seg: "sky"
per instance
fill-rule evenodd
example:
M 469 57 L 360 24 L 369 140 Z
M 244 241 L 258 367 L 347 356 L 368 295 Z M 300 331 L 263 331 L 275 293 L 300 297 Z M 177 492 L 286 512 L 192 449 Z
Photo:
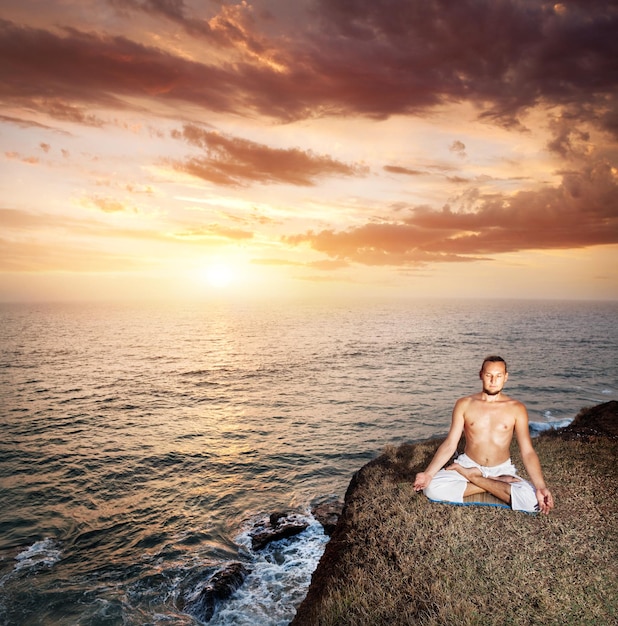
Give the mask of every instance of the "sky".
M 296 0 L 214 1 L 202 0 L 3 0 L 0 10 L 0 301 L 187 299 L 217 297 L 435 297 L 618 300 L 618 2 L 607 0 Z

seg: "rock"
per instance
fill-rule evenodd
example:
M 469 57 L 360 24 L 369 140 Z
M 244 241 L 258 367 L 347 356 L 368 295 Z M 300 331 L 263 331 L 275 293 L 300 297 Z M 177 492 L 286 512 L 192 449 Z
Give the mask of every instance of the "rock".
M 179 608 L 203 621 L 209 621 L 212 617 L 218 603 L 230 597 L 242 584 L 250 571 L 241 562 L 235 562 L 229 564 L 222 569 L 214 573 L 202 588 L 194 599 L 188 601 Z
M 256 524 L 254 528 L 249 534 L 252 541 L 252 548 L 255 550 L 261 550 L 271 542 L 297 535 L 308 527 L 309 523 L 296 514 L 281 512 L 277 512 L 270 515 L 268 519 Z
M 343 502 L 339 501 L 332 501 L 318 504 L 312 507 L 312 513 L 316 520 L 323 526 L 325 534 L 330 537 L 333 533 L 343 509 Z
M 591 437 L 607 437 L 613 439 L 618 438 L 618 401 L 611 401 L 594 407 L 581 410 L 572 423 L 565 427 L 554 431 L 548 431 L 548 436 L 556 436 L 568 439 L 580 439 L 587 440 Z
M 269 516 L 269 520 L 270 524 L 273 528 L 275 528 L 280 525 L 279 524 L 281 519 L 285 519 L 288 515 L 288 513 L 280 511 L 276 512 L 274 512 Z
M 203 587 L 196 597 L 179 606 L 180 610 L 189 613 L 201 621 L 207 622 L 211 619 L 218 603 L 228 598 L 239 588 L 250 571 L 241 562 L 234 562 L 213 574 L 206 584 Z

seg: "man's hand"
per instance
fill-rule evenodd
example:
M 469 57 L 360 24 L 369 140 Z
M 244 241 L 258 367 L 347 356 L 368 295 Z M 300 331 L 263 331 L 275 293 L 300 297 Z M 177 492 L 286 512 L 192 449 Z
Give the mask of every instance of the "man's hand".
M 550 489 L 544 488 L 540 488 L 536 490 L 537 501 L 538 501 L 540 511 L 547 515 L 554 506 L 554 503 L 552 495 L 549 490 Z
M 427 487 L 432 480 L 432 476 L 425 472 L 421 472 L 416 475 L 415 479 L 414 486 L 415 491 L 421 491 Z

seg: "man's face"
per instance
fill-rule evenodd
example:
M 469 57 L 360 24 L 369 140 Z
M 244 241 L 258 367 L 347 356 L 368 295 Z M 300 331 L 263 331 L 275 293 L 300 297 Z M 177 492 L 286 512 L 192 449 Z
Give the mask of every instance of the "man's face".
M 501 362 L 486 362 L 480 375 L 483 385 L 483 392 L 488 395 L 493 396 L 499 394 L 502 390 L 508 378 L 508 374 L 505 369 L 505 364 Z

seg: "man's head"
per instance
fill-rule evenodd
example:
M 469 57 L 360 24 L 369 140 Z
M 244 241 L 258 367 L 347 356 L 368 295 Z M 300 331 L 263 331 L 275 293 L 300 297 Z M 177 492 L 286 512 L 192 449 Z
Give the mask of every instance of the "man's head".
M 502 390 L 508 378 L 507 365 L 504 359 L 499 356 L 489 356 L 484 359 L 480 372 L 480 378 L 483 384 L 483 392 L 491 396 L 499 394 Z

